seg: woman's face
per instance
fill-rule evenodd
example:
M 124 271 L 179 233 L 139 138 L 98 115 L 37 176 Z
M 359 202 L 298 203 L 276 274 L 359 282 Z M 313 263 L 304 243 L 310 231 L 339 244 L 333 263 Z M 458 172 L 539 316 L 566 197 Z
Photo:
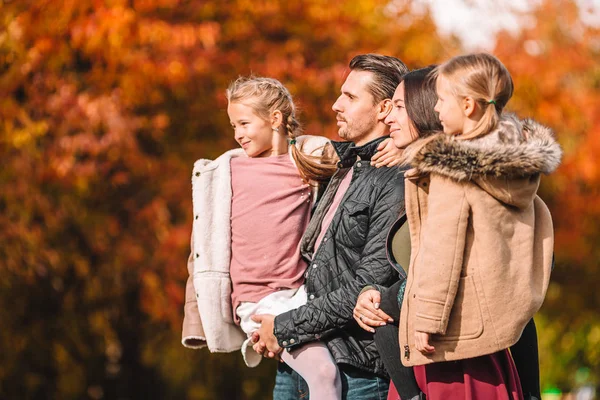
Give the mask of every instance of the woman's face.
M 392 100 L 393 108 L 384 121 L 390 128 L 390 135 L 396 147 L 400 148 L 404 148 L 420 137 L 419 136 L 408 116 L 405 105 L 404 86 L 404 82 L 401 82 L 396 89 Z

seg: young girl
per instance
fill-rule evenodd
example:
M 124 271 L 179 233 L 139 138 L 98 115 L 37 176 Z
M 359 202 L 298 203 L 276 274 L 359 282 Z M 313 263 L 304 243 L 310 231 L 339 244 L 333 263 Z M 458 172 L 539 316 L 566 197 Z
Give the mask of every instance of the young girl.
M 213 161 L 201 159 L 195 163 L 193 175 L 193 197 L 194 219 L 192 238 L 192 252 L 188 266 L 190 276 L 188 280 L 182 342 L 186 347 L 197 348 L 207 346 L 213 352 L 230 352 L 241 348 L 246 364 L 251 367 L 258 365 L 262 357 L 253 351 L 249 337 L 260 326 L 249 318 L 255 314 L 278 314 L 306 304 L 306 294 L 302 285 L 306 264 L 300 255 L 299 244 L 309 219 L 317 182 L 325 180 L 336 171 L 335 161 L 323 155 L 324 145 L 329 142 L 324 138 L 301 136 L 291 95 L 280 82 L 269 78 L 239 78 L 227 89 L 228 113 L 237 141 L 243 150 L 232 150 Z M 280 357 L 306 380 L 312 397 L 319 399 L 336 399 L 341 397 L 341 379 L 334 360 L 323 342 L 313 342 L 290 353 L 284 351 Z
M 551 216 L 546 206 L 536 194 L 541 175 L 553 172 L 560 162 L 561 151 L 550 130 L 530 120 L 522 121 L 502 112 L 513 92 L 512 78 L 502 63 L 488 53 L 455 57 L 434 70 L 438 100 L 435 107 L 445 133 L 420 140 L 407 148 L 404 156 L 414 168 L 406 173 L 406 202 L 412 250 L 405 294 L 400 317 L 400 341 L 402 362 L 407 366 L 413 366 L 417 382 L 429 400 L 444 399 L 507 399 L 523 397 L 514 363 L 507 349 L 517 342 L 524 328 L 542 304 L 549 280 L 552 261 L 553 233 Z

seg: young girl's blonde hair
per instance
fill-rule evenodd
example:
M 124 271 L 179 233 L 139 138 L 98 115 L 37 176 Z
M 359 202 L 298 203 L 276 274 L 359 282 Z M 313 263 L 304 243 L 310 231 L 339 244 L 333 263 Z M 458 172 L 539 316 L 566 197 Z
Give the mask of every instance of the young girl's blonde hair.
M 441 76 L 449 82 L 454 95 L 459 98 L 472 97 L 484 112 L 483 116 L 474 129 L 468 132 L 464 132 L 455 138 L 460 139 L 473 139 L 488 133 L 494 129 L 498 123 L 502 111 L 513 94 L 513 84 L 511 76 L 506 67 L 495 57 L 486 53 L 480 53 L 457 56 L 438 66 L 432 73 L 432 77 L 436 79 Z
M 295 138 L 301 134 L 301 127 L 296 117 L 296 109 L 291 94 L 283 84 L 277 80 L 272 78 L 249 76 L 251 77 L 240 77 L 230 84 L 226 92 L 228 103 L 242 103 L 252 108 L 258 116 L 266 120 L 270 120 L 271 113 L 277 110 L 281 112 L 283 119 L 282 127 L 292 143 L 291 154 L 303 179 L 308 182 L 316 182 L 328 180 L 337 170 L 336 161 L 331 151 L 326 151 L 324 155 L 320 157 L 306 155 L 295 143 Z

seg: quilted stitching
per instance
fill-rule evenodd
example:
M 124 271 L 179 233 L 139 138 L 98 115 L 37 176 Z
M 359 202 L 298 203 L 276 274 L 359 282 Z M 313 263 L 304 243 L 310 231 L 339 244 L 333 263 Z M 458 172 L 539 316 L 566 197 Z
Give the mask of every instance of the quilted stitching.
M 302 248 L 303 255 L 310 261 L 306 275 L 306 287 L 309 299 L 306 305 L 275 318 L 275 333 L 281 347 L 292 347 L 302 343 L 317 340 L 325 340 L 336 362 L 348 364 L 383 376 L 387 375 L 379 358 L 372 335 L 358 327 L 352 317 L 352 312 L 360 290 L 368 284 L 377 284 L 388 287 L 398 280 L 398 274 L 387 259 L 385 242 L 388 231 L 404 207 L 404 171 L 397 168 L 372 168 L 367 161 L 354 165 L 352 182 L 326 233 L 325 238 L 313 258 L 312 250 L 324 215 L 342 178 L 348 172 L 347 168 L 339 170 L 332 180 L 315 212 L 303 239 Z

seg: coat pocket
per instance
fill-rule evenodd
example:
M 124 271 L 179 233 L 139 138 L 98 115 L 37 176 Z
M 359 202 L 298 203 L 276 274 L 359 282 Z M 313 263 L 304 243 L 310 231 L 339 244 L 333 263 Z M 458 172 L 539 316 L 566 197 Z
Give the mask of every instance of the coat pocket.
M 368 231 L 370 216 L 369 217 L 370 209 L 369 204 L 364 202 L 358 202 L 351 200 L 347 200 L 342 205 L 344 213 L 340 220 L 341 228 L 337 231 L 344 234 L 349 241 L 348 245 L 358 247 L 363 246 Z
M 481 311 L 480 300 L 477 293 L 474 280 L 472 276 L 460 277 L 460 282 L 450 316 L 448 326 L 445 335 L 436 336 L 436 340 L 443 341 L 452 341 L 478 338 L 483 332 L 483 320 Z

